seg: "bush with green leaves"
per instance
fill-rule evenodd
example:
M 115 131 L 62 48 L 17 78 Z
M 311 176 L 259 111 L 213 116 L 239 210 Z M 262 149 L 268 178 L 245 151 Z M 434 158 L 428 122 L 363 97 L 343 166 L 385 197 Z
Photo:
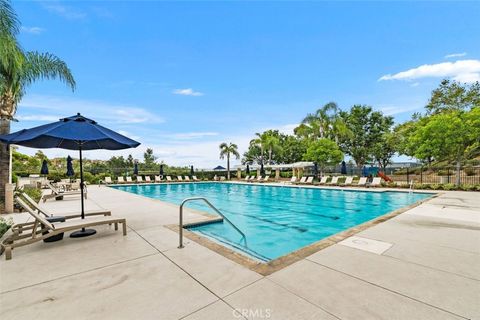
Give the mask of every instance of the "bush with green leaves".
M 2 217 L 0 217 L 0 237 L 2 237 L 8 230 L 13 224 L 13 220 L 12 218 L 6 219 Z
M 23 189 L 23 193 L 24 192 L 34 200 L 37 202 L 39 202 L 42 197 L 42 193 L 41 189 L 39 189 L 31 187 L 24 187 Z

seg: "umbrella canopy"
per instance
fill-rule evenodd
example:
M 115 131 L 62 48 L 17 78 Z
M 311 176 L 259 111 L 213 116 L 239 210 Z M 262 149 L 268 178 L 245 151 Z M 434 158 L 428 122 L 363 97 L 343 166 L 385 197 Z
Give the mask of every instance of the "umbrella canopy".
M 160 176 L 163 176 L 164 174 L 163 164 L 160 164 L 160 171 L 159 172 Z
M 193 176 L 194 174 L 194 169 L 193 164 L 190 169 L 190 175 Z
M 59 121 L 29 129 L 26 129 L 6 135 L 0 136 L 0 141 L 7 144 L 12 144 L 35 148 L 59 148 L 71 150 L 79 150 L 80 166 L 81 210 L 81 216 L 84 220 L 84 188 L 83 173 L 82 150 L 106 149 L 111 150 L 116 150 L 137 147 L 140 143 L 99 125 L 96 121 L 84 117 L 79 114 L 71 117 L 60 119 Z M 82 231 L 78 231 L 71 234 L 71 237 L 78 237 L 91 235 L 95 233 L 95 230 L 82 228 Z
M 345 161 L 342 161 L 341 166 L 341 174 L 347 174 L 347 170 L 346 163 Z
M 138 175 L 138 163 L 136 162 L 135 161 L 133 173 L 134 175 Z
M 246 174 L 249 175 L 250 173 L 250 168 L 248 164 L 247 163 L 246 170 Z
M 219 165 L 219 166 L 216 167 L 212 170 L 221 171 L 226 170 L 226 168 L 223 168 L 225 167 Z
M 368 170 L 365 165 L 364 167 L 363 165 L 362 172 L 362 176 L 366 177 L 367 175 L 368 177 Z
M 73 162 L 72 164 L 73 159 L 69 156 L 67 158 L 67 170 L 66 175 L 70 177 L 74 176 L 75 174 L 73 167 Z
M 48 175 L 49 173 L 48 167 L 48 163 L 46 159 L 44 159 L 42 163 L 42 165 L 41 169 L 40 174 L 44 175 Z

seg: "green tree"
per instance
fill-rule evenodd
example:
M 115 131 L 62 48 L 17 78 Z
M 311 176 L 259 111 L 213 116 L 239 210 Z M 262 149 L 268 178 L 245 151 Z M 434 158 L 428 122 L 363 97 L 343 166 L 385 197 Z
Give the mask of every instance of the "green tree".
M 437 160 L 444 161 L 442 160 L 454 161 L 456 164 L 456 184 L 460 185 L 460 171 L 462 162 L 470 157 L 477 156 L 480 152 L 480 107 L 474 107 L 470 111 L 456 110 L 436 114 L 424 119 L 421 126 L 417 126 L 416 130 L 409 138 L 409 143 L 416 146 L 414 156 L 421 159 L 427 156 L 432 156 Z
M 236 160 L 240 158 L 240 154 L 238 152 L 238 146 L 235 144 L 231 143 L 227 144 L 226 142 L 220 144 L 219 149 L 220 147 L 220 159 L 224 159 L 226 156 L 227 160 L 227 179 L 230 180 L 230 159 L 231 155 L 235 156 Z
M 256 147 L 260 149 L 260 163 L 264 163 L 264 156 L 265 152 L 268 152 L 268 163 L 271 165 L 274 153 L 280 153 L 281 149 L 279 135 L 278 131 L 269 130 L 262 133 L 256 133 L 257 138 L 250 140 L 250 148 L 255 148 Z
M 134 163 L 134 159 L 132 155 L 130 153 L 127 158 L 126 163 L 128 167 L 133 167 Z
M 399 149 L 399 138 L 395 133 L 391 132 L 385 132 L 380 136 L 379 140 L 377 140 L 372 149 L 373 153 L 374 160 L 378 163 L 379 167 L 385 172 L 387 165 L 391 164 L 392 157 L 396 154 Z
M 41 53 L 34 51 L 24 51 L 18 42 L 17 37 L 20 27 L 19 21 L 8 0 L 0 0 L 0 135 L 10 133 L 10 121 L 14 118 L 18 104 L 24 95 L 28 86 L 38 80 L 47 79 L 59 79 L 68 85 L 73 90 L 75 87 L 75 81 L 66 63 L 54 55 L 49 53 Z M 5 194 L 5 185 L 8 181 L 9 175 L 9 150 L 0 142 L 0 211 L 3 211 L 3 206 Z
M 304 160 L 311 161 L 317 163 L 320 170 L 321 176 L 328 165 L 335 165 L 342 161 L 344 156 L 338 145 L 333 141 L 329 139 L 323 138 L 311 142 L 304 156 Z
M 470 85 L 462 84 L 458 82 L 445 79 L 441 83 L 437 89 L 433 90 L 431 97 L 426 107 L 428 114 L 437 114 L 445 111 L 468 110 L 476 106 L 480 106 L 480 83 L 476 82 Z
M 309 141 L 307 139 L 303 139 L 290 135 L 283 135 L 280 141 L 281 147 L 282 145 L 282 150 L 277 160 L 278 163 L 294 163 L 302 160 L 305 153 L 307 149 Z
M 340 112 L 341 117 L 344 119 L 350 133 L 350 137 L 342 139 L 340 145 L 342 150 L 353 158 L 356 164 L 359 168 L 363 167 L 368 161 L 372 161 L 374 158 L 374 152 L 375 144 L 381 140 L 382 135 L 386 132 L 388 132 L 393 125 L 393 118 L 390 116 L 384 116 L 382 112 L 378 111 L 373 111 L 372 107 L 364 105 L 354 105 L 348 112 L 344 111 Z
M 148 147 L 144 153 L 144 163 L 145 167 L 147 170 L 151 170 L 154 167 L 156 158 L 155 157 L 153 153 L 153 149 L 149 148 Z

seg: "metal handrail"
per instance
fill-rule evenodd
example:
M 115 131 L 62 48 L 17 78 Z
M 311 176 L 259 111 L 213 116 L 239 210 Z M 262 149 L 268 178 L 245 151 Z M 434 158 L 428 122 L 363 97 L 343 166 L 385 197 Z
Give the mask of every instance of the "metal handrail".
M 180 206 L 179 213 L 179 244 L 178 248 L 184 248 L 183 243 L 183 207 L 186 202 L 198 200 L 202 200 L 212 209 L 226 221 L 239 233 L 241 234 L 245 244 L 245 248 L 247 245 L 247 243 L 245 234 L 237 227 L 223 214 L 205 198 L 203 197 L 190 197 L 192 198 L 187 198 L 183 200 Z

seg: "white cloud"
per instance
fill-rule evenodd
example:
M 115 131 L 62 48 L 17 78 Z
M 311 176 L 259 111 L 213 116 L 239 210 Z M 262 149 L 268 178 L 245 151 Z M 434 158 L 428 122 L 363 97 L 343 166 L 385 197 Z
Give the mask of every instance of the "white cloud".
M 420 104 L 418 105 L 402 106 L 398 106 L 386 105 L 379 108 L 382 113 L 386 115 L 391 116 L 408 112 L 423 110 L 423 106 Z
M 90 117 L 100 122 L 123 124 L 156 123 L 164 123 L 164 119 L 154 114 L 143 108 L 134 106 L 122 105 L 102 101 L 92 100 L 88 100 L 60 97 L 56 96 L 30 95 L 24 98 L 20 104 L 18 119 L 26 121 L 51 121 L 44 117 L 56 117 L 56 120 L 61 117 L 70 116 L 78 112 L 87 117 Z M 24 114 L 23 112 L 28 111 L 33 109 L 36 111 L 36 114 Z M 38 110 L 43 110 L 39 114 Z M 59 114 L 63 116 L 58 117 Z
M 218 132 L 188 132 L 186 133 L 178 133 L 167 135 L 166 136 L 174 139 L 183 140 L 188 140 L 202 138 L 214 136 L 218 136 Z
M 40 34 L 45 31 L 45 29 L 40 27 L 30 27 L 22 26 L 21 28 L 21 32 L 26 33 L 37 35 Z
M 401 80 L 410 81 L 416 79 L 431 77 L 450 77 L 457 81 L 470 83 L 472 82 L 479 81 L 480 77 L 480 60 L 475 60 L 460 60 L 453 62 L 446 62 L 435 64 L 427 64 L 394 74 L 388 74 L 381 77 L 378 81 L 393 80 Z
M 59 120 L 63 116 L 48 115 L 35 114 L 31 115 L 22 115 L 16 116 L 16 119 L 20 121 L 51 121 L 51 122 Z
M 456 53 L 444 55 L 446 56 L 444 58 L 448 59 L 450 58 L 454 58 L 463 57 L 467 55 L 467 53 L 465 52 L 461 53 Z
M 201 96 L 205 95 L 201 92 L 195 91 L 194 90 L 190 88 L 185 88 L 187 89 L 175 89 L 173 92 L 173 94 L 181 95 L 192 96 Z
M 47 9 L 47 10 L 60 16 L 70 20 L 74 20 L 83 19 L 86 17 L 86 13 L 76 9 L 69 6 L 62 5 L 57 3 L 50 3 L 42 5 Z

